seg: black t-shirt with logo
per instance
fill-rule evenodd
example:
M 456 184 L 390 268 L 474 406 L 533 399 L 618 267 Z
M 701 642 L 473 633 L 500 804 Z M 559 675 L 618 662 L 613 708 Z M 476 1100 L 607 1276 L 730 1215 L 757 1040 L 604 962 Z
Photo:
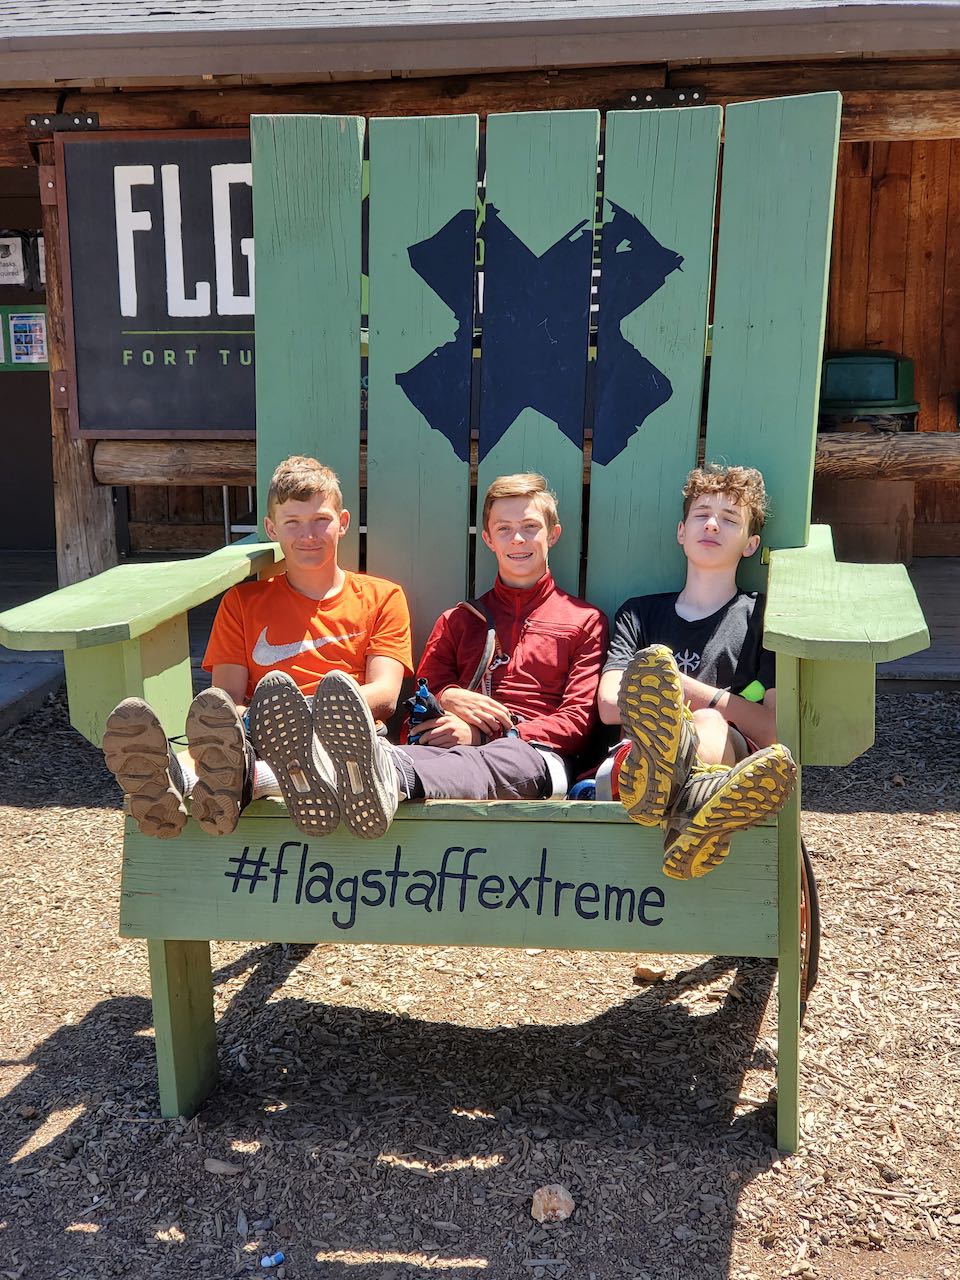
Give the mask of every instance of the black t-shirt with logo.
M 673 650 L 680 671 L 708 685 L 738 693 L 758 680 L 765 690 L 775 687 L 775 657 L 762 646 L 764 596 L 740 591 L 730 601 L 708 617 L 692 621 L 680 618 L 675 607 L 679 592 L 635 597 L 627 600 L 617 611 L 604 670 L 624 670 L 636 651 L 650 644 L 664 644 Z

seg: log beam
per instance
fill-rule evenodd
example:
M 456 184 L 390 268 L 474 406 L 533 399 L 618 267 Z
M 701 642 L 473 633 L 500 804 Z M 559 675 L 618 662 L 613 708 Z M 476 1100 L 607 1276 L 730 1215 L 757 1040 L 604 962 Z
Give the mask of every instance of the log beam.
M 101 485 L 214 486 L 249 486 L 256 483 L 255 441 L 140 441 L 101 440 L 94 445 L 93 462 L 95 478 Z M 960 480 L 960 432 L 842 433 L 819 433 L 814 470 L 818 476 L 883 480 Z
M 960 89 L 960 57 L 944 56 L 939 58 L 857 58 L 812 60 L 799 58 L 751 63 L 726 64 L 669 64 L 667 82 L 670 88 L 703 87 L 712 100 L 732 94 L 760 97 L 817 92 L 835 89 L 845 91 L 870 90 L 885 94 L 890 91 Z
M 516 73 L 354 81 L 272 86 L 104 91 L 80 89 L 70 92 L 65 109 L 99 112 L 101 130 L 173 130 L 248 127 L 251 114 L 336 113 L 371 117 L 434 114 L 479 114 L 536 110 L 604 109 L 627 105 L 629 94 L 638 88 L 656 88 L 665 86 L 666 66 L 645 64 L 555 72 L 540 70 Z M 23 122 L 27 114 L 53 111 L 56 92 L 37 90 L 0 91 L 0 165 L 33 163 Z
M 818 435 L 814 475 L 841 479 L 900 480 L 960 480 L 960 432 L 928 432 L 887 434 L 851 432 L 847 433 L 822 433 Z
M 840 136 L 847 141 L 960 137 L 960 59 L 914 60 L 858 60 L 806 63 L 792 61 L 728 67 L 639 64 L 555 71 L 537 70 L 507 73 L 271 85 L 219 84 L 208 87 L 70 89 L 66 107 L 99 112 L 101 130 L 247 128 L 251 113 L 345 113 L 370 117 L 433 114 L 591 108 L 601 110 L 629 106 L 629 93 L 640 88 L 704 86 L 708 102 L 719 104 L 785 94 L 833 89 L 845 94 Z M 0 91 L 0 167 L 36 163 L 24 123 L 27 114 L 52 111 L 57 100 L 54 90 L 28 89 Z
M 202 440 L 148 441 L 99 440 L 93 450 L 94 473 L 98 482 L 105 485 L 214 486 L 251 486 L 256 484 L 255 441 L 206 441 Z

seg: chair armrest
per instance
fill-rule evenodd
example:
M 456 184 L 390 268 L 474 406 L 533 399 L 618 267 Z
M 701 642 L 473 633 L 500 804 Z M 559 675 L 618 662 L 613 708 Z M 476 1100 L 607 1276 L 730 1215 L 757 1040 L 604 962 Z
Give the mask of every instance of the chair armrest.
M 836 560 L 829 526 L 812 526 L 807 547 L 771 551 L 765 613 L 764 644 L 769 650 L 803 659 L 882 662 L 917 652 L 929 646 L 929 633 L 912 585 L 903 564 L 840 564 Z
M 247 542 L 234 544 L 193 560 L 139 564 L 124 564 L 0 614 L 0 643 L 18 650 L 76 650 L 135 639 L 163 623 L 212 598 L 277 560 L 275 544 Z

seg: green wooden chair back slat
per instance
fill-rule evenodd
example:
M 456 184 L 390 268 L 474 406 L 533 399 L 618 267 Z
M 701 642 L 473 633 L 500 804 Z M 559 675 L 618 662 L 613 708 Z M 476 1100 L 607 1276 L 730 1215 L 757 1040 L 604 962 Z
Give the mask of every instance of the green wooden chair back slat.
M 683 557 L 675 536 L 683 479 L 696 462 L 701 406 L 721 111 L 711 108 L 611 113 L 607 115 L 604 146 L 604 191 L 586 596 L 611 614 L 627 595 L 675 589 L 683 579 Z
M 419 652 L 433 619 L 467 593 L 469 502 L 469 462 L 476 229 L 478 118 L 473 116 L 375 121 L 370 126 L 368 411 L 367 416 L 367 571 L 403 583 L 414 620 L 414 646 Z
M 551 554 L 551 568 L 560 586 L 576 593 L 579 579 L 583 477 L 582 453 L 600 118 L 596 111 L 491 115 L 487 122 L 478 487 L 480 498 L 496 475 L 524 471 L 544 472 L 557 496 L 565 533 Z M 492 585 L 495 561 L 478 540 L 476 582 L 478 592 Z
M 731 105 L 726 111 L 718 254 L 706 445 L 708 459 L 751 464 L 763 470 L 773 514 L 764 532 L 764 543 L 772 548 L 804 546 L 808 538 L 840 113 L 840 95 L 824 94 Z
M 496 474 L 542 470 L 558 496 L 564 534 L 550 558 L 559 584 L 576 592 L 580 580 L 584 421 L 592 430 L 586 595 L 610 613 L 626 595 L 676 588 L 684 568 L 674 535 L 684 475 L 697 460 L 718 167 L 720 108 L 608 113 L 605 130 L 595 376 L 587 394 L 600 118 L 595 111 L 491 115 L 487 122 L 480 275 L 474 268 L 478 122 L 475 116 L 380 120 L 371 125 L 369 166 L 362 163 L 363 121 L 353 117 L 256 117 L 252 120 L 258 311 L 258 472 L 261 490 L 277 460 L 293 451 L 314 452 L 338 471 L 354 521 L 344 563 L 356 563 L 359 473 L 362 184 L 369 184 L 369 327 L 366 569 L 405 585 L 419 645 L 438 614 L 468 591 L 469 422 L 477 414 L 478 501 Z M 706 459 L 760 465 L 774 512 L 765 540 L 772 547 L 803 545 L 807 537 L 839 113 L 838 94 L 733 105 L 727 110 L 706 445 Z M 477 537 L 475 579 L 478 593 L 492 583 L 495 562 Z M 474 292 L 479 292 L 480 365 L 471 359 Z M 746 574 L 749 585 L 762 585 L 759 556 Z
M 364 121 L 358 117 L 256 116 L 251 119 L 254 218 L 258 287 L 257 360 L 260 367 L 256 378 L 258 509 L 264 515 L 266 488 L 276 464 L 290 454 L 317 455 L 340 476 L 345 504 L 356 516 L 340 551 L 344 567 L 357 567 L 359 544 L 359 477 L 361 246 L 361 173 Z

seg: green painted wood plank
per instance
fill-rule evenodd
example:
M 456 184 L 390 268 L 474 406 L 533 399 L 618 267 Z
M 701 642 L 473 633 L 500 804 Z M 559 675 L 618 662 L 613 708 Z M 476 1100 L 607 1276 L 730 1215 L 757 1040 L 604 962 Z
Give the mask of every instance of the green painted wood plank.
M 124 564 L 0 614 L 0 643 L 17 650 L 80 649 L 119 643 L 150 632 L 158 625 L 222 593 L 226 589 L 276 561 L 274 544 L 244 544 L 231 545 L 196 560 L 146 564 Z
M 800 661 L 802 763 L 806 764 L 829 765 L 846 765 L 861 755 L 873 745 L 875 738 L 876 670 L 874 661 Z
M 361 164 L 365 121 L 349 116 L 252 116 L 251 121 L 257 324 L 257 439 L 259 514 L 264 515 L 266 486 L 277 463 L 290 454 L 314 455 L 337 472 L 353 523 L 341 546 L 341 564 L 356 568 L 359 546 L 360 342 L 361 268 Z
M 778 817 L 778 1038 L 777 1061 L 777 1146 L 781 1151 L 795 1152 L 799 1144 L 799 1045 L 800 1023 L 800 837 L 800 780 L 799 776 L 795 790 Z M 799 664 L 796 659 L 777 655 L 777 736 L 800 760 L 802 752 L 800 713 L 800 679 Z
M 512 823 L 547 822 L 629 825 L 632 820 L 619 802 L 554 800 L 492 801 L 445 800 L 429 800 L 401 805 L 393 820 L 402 824 L 417 824 L 442 820 L 467 822 L 495 820 Z M 264 797 L 251 803 L 245 811 L 246 816 L 287 820 L 286 808 L 280 798 Z M 775 826 L 775 819 L 765 825 Z
M 916 652 L 929 645 L 929 634 L 913 588 L 903 565 L 835 563 L 829 528 L 814 525 L 809 547 L 774 551 L 770 559 L 764 638 L 767 647 L 781 653 L 811 659 L 881 662 Z
M 610 614 L 629 595 L 678 589 L 684 578 L 684 558 L 676 540 L 676 525 L 682 513 L 682 485 L 688 471 L 696 465 L 706 340 L 721 113 L 719 108 L 608 113 L 604 144 L 604 216 L 591 477 L 587 597 Z
M 140 835 L 131 821 L 127 824 L 121 905 L 121 932 L 126 936 L 158 936 L 174 931 L 181 937 L 495 946 L 763 955 L 776 954 L 776 828 L 764 827 L 738 836 L 732 855 L 707 879 L 678 883 L 663 877 L 661 833 L 629 824 L 604 825 L 601 845 L 588 826 L 534 821 L 521 826 L 492 817 L 483 824 L 443 821 L 398 824 L 382 841 L 359 841 L 341 830 L 326 839 L 306 842 L 289 822 L 246 817 L 235 835 L 223 838 L 205 836 L 192 821 L 179 839 L 161 843 Z M 510 876 L 525 892 L 515 899 Z
M 367 571 L 403 584 L 412 613 L 415 653 L 420 651 L 437 616 L 466 595 L 469 536 L 469 461 L 478 139 L 480 126 L 476 116 L 374 120 L 370 126 L 369 270 L 370 286 L 368 394 Z
M 66 650 L 64 655 L 70 719 L 76 729 L 97 746 L 101 744 L 107 716 L 122 699 L 132 696 L 142 697 L 153 706 L 169 737 L 183 734 L 186 715 L 193 693 L 187 617 L 183 614 L 161 624 L 153 630 L 133 640 L 92 649 Z
M 504 114 L 488 116 L 486 140 L 486 201 L 484 215 L 484 274 L 478 486 L 478 508 L 489 483 L 498 475 L 522 471 L 542 472 L 557 495 L 563 535 L 551 554 L 551 569 L 563 589 L 578 592 L 583 460 L 582 447 L 599 128 L 599 113 L 591 111 Z M 478 538 L 476 572 L 477 592 L 492 585 L 496 563 Z
M 175 941 L 152 938 L 148 942 L 161 1114 L 166 1117 L 192 1116 L 200 1107 L 212 1088 L 217 1076 L 216 1036 L 213 1012 L 213 991 L 209 943 L 205 941 Z
M 763 534 L 769 547 L 804 546 L 809 523 L 841 100 L 836 92 L 731 105 L 726 111 L 720 222 L 706 446 L 707 460 L 758 466 L 764 472 L 773 514 Z M 744 583 L 756 585 L 762 576 L 759 563 L 745 571 Z
M 509 823 L 550 822 L 628 825 L 632 821 L 623 806 L 616 802 L 552 800 L 494 801 L 431 800 L 400 805 L 393 821 L 404 824 L 445 819 L 456 821 L 486 821 L 490 819 Z M 244 812 L 249 816 L 286 819 L 286 809 L 281 799 L 268 797 L 253 802 Z

